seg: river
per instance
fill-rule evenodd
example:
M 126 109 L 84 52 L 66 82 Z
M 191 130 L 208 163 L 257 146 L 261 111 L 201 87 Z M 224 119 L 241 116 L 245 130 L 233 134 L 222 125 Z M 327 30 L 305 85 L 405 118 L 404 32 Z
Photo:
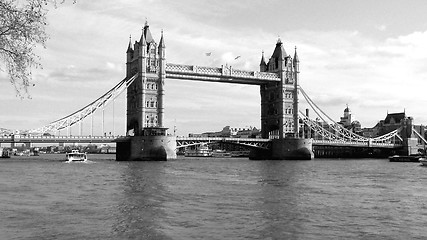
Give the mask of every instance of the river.
M 13 157 L 9 159 L 0 159 L 0 239 L 425 239 L 427 235 L 426 223 L 427 219 L 427 168 L 415 163 L 391 163 L 387 160 L 361 159 L 317 159 L 310 161 L 253 161 L 243 158 L 185 158 L 164 162 L 116 162 L 113 155 L 90 155 L 88 163 L 68 163 L 59 161 L 65 156 L 54 154 L 48 154 L 35 157 Z

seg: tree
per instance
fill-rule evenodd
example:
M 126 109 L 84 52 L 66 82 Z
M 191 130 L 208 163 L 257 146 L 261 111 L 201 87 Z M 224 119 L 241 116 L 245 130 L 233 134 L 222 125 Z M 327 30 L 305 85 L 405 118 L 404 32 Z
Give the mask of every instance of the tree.
M 15 88 L 18 97 L 29 96 L 28 87 L 35 85 L 31 82 L 32 78 L 32 74 L 31 70 L 33 67 L 37 68 L 42 67 L 40 63 L 40 57 L 34 53 L 34 48 L 38 45 L 44 47 L 49 35 L 45 32 L 46 21 L 46 16 L 48 12 L 47 5 L 53 5 L 56 7 L 58 3 L 57 0 L 28 0 L 24 1 L 16 0 L 0 0 L 0 63 L 0 71 L 6 71 L 9 77 L 10 82 Z M 60 4 L 65 2 L 65 0 L 60 0 Z

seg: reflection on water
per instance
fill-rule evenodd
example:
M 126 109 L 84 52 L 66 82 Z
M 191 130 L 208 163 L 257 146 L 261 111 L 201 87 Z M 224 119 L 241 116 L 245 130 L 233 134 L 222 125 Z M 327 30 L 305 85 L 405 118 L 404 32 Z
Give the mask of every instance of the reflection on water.
M 91 164 L 58 162 L 58 156 L 46 155 L 35 158 L 14 158 L 0 161 L 0 239 L 227 239 L 402 239 L 426 237 L 424 224 L 427 220 L 426 190 L 423 183 L 427 180 L 427 167 L 422 167 L 415 163 L 390 163 L 386 160 L 336 160 L 292 161 L 250 161 L 244 158 L 204 159 L 187 158 L 164 162 L 115 162 L 110 155 L 90 155 Z
M 112 228 L 112 234 L 120 239 L 131 239 L 136 237 L 142 239 L 166 239 L 166 236 L 162 233 L 160 225 L 165 214 L 162 208 L 163 203 L 167 201 L 165 194 L 164 184 L 162 182 L 162 178 L 165 162 L 124 162 L 121 174 L 120 172 L 122 182 L 120 188 L 121 194 L 118 199 L 118 203 L 114 219 L 116 221 Z

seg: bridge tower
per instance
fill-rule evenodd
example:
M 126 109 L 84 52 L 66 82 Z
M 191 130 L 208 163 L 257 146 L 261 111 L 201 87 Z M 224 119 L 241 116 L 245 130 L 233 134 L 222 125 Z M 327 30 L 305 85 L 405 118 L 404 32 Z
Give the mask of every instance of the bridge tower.
M 281 39 L 279 37 L 272 55 L 267 64 L 264 58 L 263 52 L 260 65 L 260 72 L 273 72 L 278 74 L 281 80 L 280 82 L 265 83 L 260 86 L 261 104 L 261 134 L 263 138 L 272 138 L 272 146 L 270 158 L 277 159 L 313 159 L 312 144 L 311 139 L 299 139 L 298 97 L 299 65 L 300 64 L 296 49 L 293 58 L 287 54 L 283 46 Z
M 146 22 L 139 41 L 135 41 L 133 45 L 130 39 L 126 53 L 127 57 L 126 66 L 126 77 L 131 78 L 136 75 L 135 79 L 127 89 L 127 113 L 126 138 L 117 140 L 117 160 L 166 160 L 169 158 L 176 158 L 176 141 L 174 136 L 167 136 L 167 128 L 163 127 L 164 111 L 163 99 L 164 97 L 164 83 L 166 76 L 166 70 L 165 45 L 163 31 L 158 45 L 153 38 L 147 22 Z

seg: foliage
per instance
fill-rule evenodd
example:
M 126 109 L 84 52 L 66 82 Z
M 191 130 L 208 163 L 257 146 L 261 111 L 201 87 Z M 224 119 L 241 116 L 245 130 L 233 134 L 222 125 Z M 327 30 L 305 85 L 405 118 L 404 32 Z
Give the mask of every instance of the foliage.
M 28 87 L 35 85 L 31 82 L 32 78 L 31 69 L 41 67 L 40 58 L 34 52 L 34 48 L 38 45 L 45 46 L 48 36 L 45 30 L 46 22 L 46 16 L 48 12 L 48 5 L 52 5 L 56 7 L 58 3 L 56 0 L 0 0 L 0 63 L 0 71 L 6 71 L 9 77 L 11 84 L 15 87 L 17 95 L 21 97 L 29 96 Z M 66 0 L 61 0 L 59 4 L 63 3 Z

